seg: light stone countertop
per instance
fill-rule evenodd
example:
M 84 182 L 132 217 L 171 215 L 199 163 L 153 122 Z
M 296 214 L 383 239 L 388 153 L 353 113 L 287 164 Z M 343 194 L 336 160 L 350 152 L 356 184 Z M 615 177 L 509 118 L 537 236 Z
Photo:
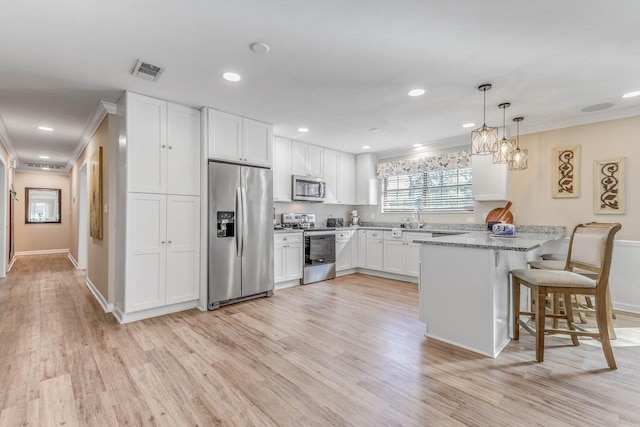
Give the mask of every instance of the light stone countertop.
M 528 251 L 540 247 L 542 244 L 564 238 L 564 233 L 517 233 L 515 237 L 497 237 L 493 236 L 487 231 L 476 231 L 462 234 L 450 235 L 439 237 L 431 237 L 413 241 L 417 243 L 431 245 L 465 247 L 471 248 L 516 251 Z

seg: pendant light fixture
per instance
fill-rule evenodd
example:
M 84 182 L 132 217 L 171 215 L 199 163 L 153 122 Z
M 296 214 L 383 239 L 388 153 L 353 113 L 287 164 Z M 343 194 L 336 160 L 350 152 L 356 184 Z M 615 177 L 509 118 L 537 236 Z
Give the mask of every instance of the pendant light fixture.
M 525 170 L 528 166 L 528 149 L 521 150 L 519 146 L 519 123 L 525 118 L 521 117 L 516 117 L 512 120 L 517 123 L 517 132 L 515 148 L 512 152 L 510 161 L 509 162 L 509 170 L 514 171 Z
M 484 84 L 478 87 L 478 90 L 483 92 L 483 97 L 484 101 L 483 106 L 483 126 L 473 131 L 471 135 L 472 151 L 472 155 L 488 155 L 498 151 L 498 129 L 495 127 L 488 127 L 486 124 L 486 92 L 492 88 L 492 84 Z
M 510 103 L 503 103 L 499 104 L 499 108 L 503 109 L 503 137 L 498 143 L 498 150 L 493 153 L 493 164 L 508 164 L 512 153 L 514 149 L 515 142 L 512 140 L 506 140 L 506 108 L 510 108 Z

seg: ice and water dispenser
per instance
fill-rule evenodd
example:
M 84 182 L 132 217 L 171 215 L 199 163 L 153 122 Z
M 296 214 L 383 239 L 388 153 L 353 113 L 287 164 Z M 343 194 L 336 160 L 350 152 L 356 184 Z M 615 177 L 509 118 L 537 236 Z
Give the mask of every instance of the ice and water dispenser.
M 234 237 L 235 233 L 235 222 L 234 215 L 235 215 L 233 211 L 217 211 L 217 238 L 230 237 Z

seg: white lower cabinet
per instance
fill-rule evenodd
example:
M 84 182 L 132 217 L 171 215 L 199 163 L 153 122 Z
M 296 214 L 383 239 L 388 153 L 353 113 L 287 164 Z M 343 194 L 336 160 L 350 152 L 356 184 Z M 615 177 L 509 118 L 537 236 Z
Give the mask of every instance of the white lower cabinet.
M 367 250 L 366 252 L 367 234 L 367 230 L 357 230 L 357 268 L 366 268 L 366 258 Z
M 382 239 L 376 239 L 368 238 L 366 245 L 366 268 L 374 270 L 383 270 L 384 245 Z
M 199 299 L 200 221 L 200 198 L 196 196 L 184 196 L 140 193 L 129 193 L 127 203 L 127 218 L 128 230 L 126 263 L 125 312 L 128 313 Z
M 411 276 L 418 277 L 419 273 L 419 244 L 405 241 L 389 240 L 384 240 L 384 271 L 386 272 Z
M 420 244 L 408 242 L 405 250 L 406 259 L 405 257 L 406 263 L 405 267 L 406 271 L 406 275 L 414 277 L 419 277 L 419 268 L 420 260 L 419 262 L 420 248 Z
M 342 271 L 355 268 L 357 267 L 358 251 L 358 242 L 355 230 L 336 231 L 336 271 Z
M 274 236 L 274 283 L 295 280 L 302 278 L 303 247 L 302 238 L 302 233 L 293 233 L 291 234 Z

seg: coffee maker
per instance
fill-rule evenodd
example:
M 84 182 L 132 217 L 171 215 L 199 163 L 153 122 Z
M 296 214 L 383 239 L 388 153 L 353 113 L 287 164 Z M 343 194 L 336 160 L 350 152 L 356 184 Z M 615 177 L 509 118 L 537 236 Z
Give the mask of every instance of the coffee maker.
M 352 226 L 356 226 L 359 225 L 359 221 L 360 217 L 359 218 L 357 210 L 353 210 L 351 213 L 351 224 Z

